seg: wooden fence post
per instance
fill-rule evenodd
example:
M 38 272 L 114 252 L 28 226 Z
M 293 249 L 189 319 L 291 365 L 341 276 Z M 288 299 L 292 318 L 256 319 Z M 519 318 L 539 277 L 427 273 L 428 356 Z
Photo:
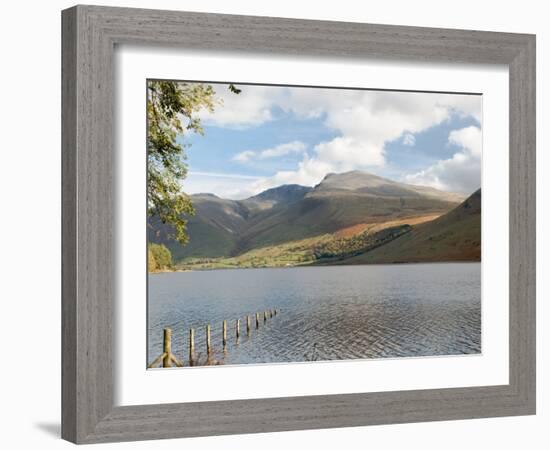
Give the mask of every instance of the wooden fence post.
M 207 354 L 209 355 L 211 352 L 211 335 L 210 324 L 206 325 L 206 342 Z
M 171 337 L 172 331 L 169 327 L 164 329 L 163 340 L 163 352 L 165 355 L 163 359 L 163 367 L 171 367 L 171 358 L 172 354 L 171 349 Z
M 178 360 L 172 352 L 172 332 L 171 328 L 163 328 L 163 353 L 156 358 L 152 363 L 147 366 L 149 368 L 155 367 L 162 362 L 162 367 L 172 367 L 174 363 L 178 367 L 183 367 L 183 360 Z M 189 328 L 189 357 L 190 365 L 194 365 L 195 353 L 195 333 L 193 328 Z M 206 349 L 209 361 L 212 352 L 211 339 L 211 325 L 207 324 L 205 328 L 206 336 Z M 227 343 L 227 320 L 223 320 L 222 325 L 222 341 L 225 354 Z M 268 318 L 273 318 L 279 311 L 276 309 L 263 310 L 263 320 L 265 324 Z M 237 342 L 241 336 L 240 317 L 235 320 L 235 333 Z M 250 336 L 252 315 L 246 314 L 246 330 L 247 336 Z M 260 323 L 260 312 L 256 312 L 255 317 L 256 329 L 259 329 Z
M 190 365 L 192 365 L 193 364 L 195 347 L 194 336 L 194 330 L 192 327 L 189 331 L 189 355 Z

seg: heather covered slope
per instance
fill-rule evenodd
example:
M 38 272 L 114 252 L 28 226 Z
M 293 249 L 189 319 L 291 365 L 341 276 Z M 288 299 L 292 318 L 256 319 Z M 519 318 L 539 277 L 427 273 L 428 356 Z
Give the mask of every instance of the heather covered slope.
M 175 262 L 188 258 L 214 258 L 235 257 L 251 251 L 339 232 L 340 230 L 364 224 L 384 223 L 389 221 L 431 215 L 438 216 L 449 212 L 463 200 L 462 196 L 430 188 L 404 184 L 359 171 L 338 174 L 329 174 L 314 188 L 295 185 L 281 185 L 244 200 L 228 200 L 209 194 L 199 194 L 190 196 L 197 214 L 188 218 L 189 244 L 182 246 L 170 237 L 170 229 L 153 218 L 149 222 L 149 241 L 166 245 L 172 253 Z
M 461 204 L 448 213 L 432 221 L 414 226 L 411 231 L 384 245 L 362 254 L 340 262 L 346 264 L 423 262 L 460 261 L 481 261 L 481 189 L 479 189 Z

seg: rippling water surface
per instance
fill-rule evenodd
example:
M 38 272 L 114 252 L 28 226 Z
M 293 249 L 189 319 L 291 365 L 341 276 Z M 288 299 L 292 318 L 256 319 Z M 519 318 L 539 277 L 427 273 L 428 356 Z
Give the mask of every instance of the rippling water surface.
M 200 364 L 204 364 L 205 350 L 204 326 L 209 322 L 212 327 L 213 360 L 225 364 L 236 364 L 440 355 L 472 354 L 481 352 L 481 291 L 479 263 L 436 263 L 426 264 L 381 265 L 222 270 L 155 274 L 149 275 L 149 300 L 148 359 L 149 363 L 162 352 L 162 328 L 171 327 L 173 331 L 173 352 L 188 365 L 188 329 L 195 328 L 197 356 Z M 255 330 L 254 319 L 250 336 L 246 336 L 245 315 L 274 308 L 281 312 Z M 228 346 L 223 352 L 221 341 L 221 321 L 228 320 Z M 234 330 L 236 318 L 241 318 L 241 338 L 236 342 Z

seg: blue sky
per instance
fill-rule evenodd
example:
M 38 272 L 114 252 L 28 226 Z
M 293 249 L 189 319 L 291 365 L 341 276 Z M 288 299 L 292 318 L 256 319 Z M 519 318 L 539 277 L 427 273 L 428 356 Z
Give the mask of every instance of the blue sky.
M 259 176 L 270 176 L 281 170 L 292 170 L 302 158 L 300 153 L 295 152 L 275 158 L 248 161 L 246 164 L 233 159 L 237 154 L 247 151 L 256 151 L 295 141 L 304 142 L 309 152 L 319 142 L 332 139 L 338 135 L 337 131 L 329 129 L 323 124 L 322 118 L 311 118 L 303 119 L 297 118 L 291 113 L 277 112 L 274 120 L 246 129 L 215 126 L 205 126 L 205 132 L 204 136 L 192 134 L 189 139 L 183 139 L 182 142 L 187 142 L 192 144 L 187 152 L 189 165 L 192 171 L 226 173 Z
M 291 183 L 314 186 L 328 173 L 362 170 L 403 182 L 432 186 L 444 190 L 469 194 L 481 185 L 481 97 L 468 95 L 260 86 L 238 85 L 242 92 L 238 96 L 229 92 L 227 85 L 215 84 L 216 96 L 221 101 L 213 113 L 202 111 L 200 115 L 205 131 L 204 135 L 187 134 L 178 139 L 189 146 L 186 150 L 189 175 L 182 185 L 187 193 L 208 192 L 227 198 L 245 198 L 271 187 Z

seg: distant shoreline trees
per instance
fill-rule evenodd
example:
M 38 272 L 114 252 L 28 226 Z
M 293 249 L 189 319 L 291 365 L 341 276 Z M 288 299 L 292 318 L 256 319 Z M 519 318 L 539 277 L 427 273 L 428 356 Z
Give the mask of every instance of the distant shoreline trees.
M 170 251 L 165 245 L 160 244 L 148 243 L 148 272 L 155 272 L 165 270 L 171 270 L 173 266 L 172 256 Z

